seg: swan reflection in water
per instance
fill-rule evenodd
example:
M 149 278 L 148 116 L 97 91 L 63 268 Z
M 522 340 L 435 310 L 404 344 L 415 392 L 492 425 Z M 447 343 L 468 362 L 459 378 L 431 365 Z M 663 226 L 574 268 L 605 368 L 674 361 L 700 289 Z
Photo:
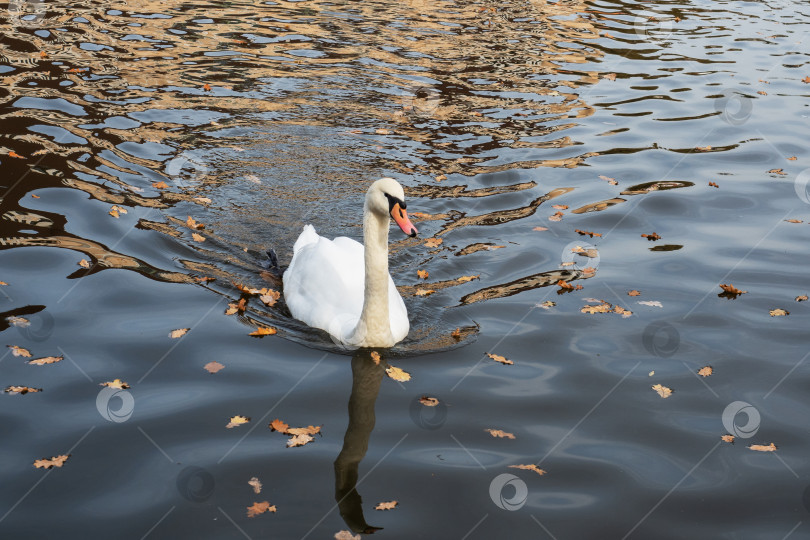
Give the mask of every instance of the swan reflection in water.
M 349 420 L 342 449 L 334 463 L 335 475 L 335 497 L 341 516 L 349 528 L 356 533 L 370 534 L 382 528 L 368 525 L 363 514 L 362 499 L 356 488 L 360 463 L 366 454 L 371 433 L 375 425 L 375 405 L 385 370 L 384 362 L 375 363 L 369 350 L 356 351 L 351 363 L 352 371 L 352 389 L 348 404 Z

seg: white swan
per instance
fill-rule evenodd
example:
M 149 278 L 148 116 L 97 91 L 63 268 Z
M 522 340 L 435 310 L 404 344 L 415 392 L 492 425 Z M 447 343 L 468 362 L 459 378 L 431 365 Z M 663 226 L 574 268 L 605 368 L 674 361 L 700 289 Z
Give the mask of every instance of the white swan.
M 407 310 L 388 271 L 388 234 L 391 216 L 407 236 L 416 236 L 417 231 L 406 214 L 403 187 L 393 178 L 383 178 L 370 185 L 365 198 L 363 221 L 364 245 L 345 236 L 329 240 L 318 235 L 312 225 L 306 225 L 294 245 L 292 261 L 283 276 L 284 297 L 293 317 L 311 326 L 327 331 L 335 341 L 347 347 L 390 347 L 405 338 L 409 330 Z

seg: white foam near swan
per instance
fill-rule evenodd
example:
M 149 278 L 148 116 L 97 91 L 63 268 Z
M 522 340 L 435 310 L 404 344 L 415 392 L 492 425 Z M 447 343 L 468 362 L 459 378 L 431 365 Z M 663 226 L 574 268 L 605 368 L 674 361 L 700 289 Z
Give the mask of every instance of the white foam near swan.
M 283 276 L 284 297 L 293 317 L 311 326 L 328 332 L 335 341 L 347 347 L 390 347 L 407 337 L 409 329 L 408 313 L 388 271 L 388 235 L 391 217 L 404 233 L 413 237 L 418 233 L 406 214 L 403 187 L 393 178 L 382 178 L 371 185 L 366 194 L 363 217 L 364 245 L 345 236 L 330 240 L 318 235 L 312 225 L 306 225 L 294 245 L 292 261 Z

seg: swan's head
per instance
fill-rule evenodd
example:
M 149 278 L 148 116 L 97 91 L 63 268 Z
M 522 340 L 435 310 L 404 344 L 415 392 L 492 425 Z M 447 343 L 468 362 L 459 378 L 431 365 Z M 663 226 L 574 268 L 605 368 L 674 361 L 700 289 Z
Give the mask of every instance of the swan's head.
M 397 181 L 392 178 L 382 178 L 371 185 L 366 196 L 366 206 L 369 211 L 381 216 L 390 215 L 405 234 L 414 237 L 417 235 L 418 231 L 407 216 L 406 205 L 404 198 L 404 191 L 402 187 Z

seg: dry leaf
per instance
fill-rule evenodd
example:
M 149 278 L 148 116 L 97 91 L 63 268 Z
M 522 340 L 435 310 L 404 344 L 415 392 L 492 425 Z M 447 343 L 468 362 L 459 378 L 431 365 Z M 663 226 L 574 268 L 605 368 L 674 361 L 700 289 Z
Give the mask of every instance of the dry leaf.
M 202 229 L 205 227 L 204 224 L 196 222 L 191 216 L 188 216 L 186 221 L 186 225 L 191 229 L 196 230 Z
M 557 285 L 563 289 L 574 289 L 573 285 L 563 280 L 558 280 Z
M 165 182 L 162 181 L 158 182 L 152 183 L 152 187 L 156 189 L 168 189 L 169 186 L 168 186 Z
M 341 530 L 333 536 L 335 540 L 362 540 L 361 535 L 354 535 L 349 531 L 345 530 Z
M 719 185 L 716 183 L 711 181 L 707 184 L 711 187 L 719 188 Z
M 313 437 L 305 433 L 291 437 L 287 442 L 287 448 L 302 446 L 314 440 Z
M 568 205 L 564 205 L 556 204 L 557 205 L 552 205 L 552 208 L 559 210 L 564 210 L 569 208 Z
M 211 87 L 209 83 L 205 83 L 203 86 L 203 90 L 206 91 L 211 91 Z
M 653 370 L 649 372 L 648 376 L 654 376 L 655 372 L 654 370 Z
M 791 223 L 799 224 L 804 222 L 802 220 L 794 219 L 785 219 L 784 221 Z
M 768 95 L 767 92 L 760 90 L 761 91 L 757 91 L 757 93 L 764 96 Z
M 534 231 L 545 231 L 550 230 L 546 227 L 538 226 L 533 228 Z
M 311 435 L 320 434 L 321 426 L 313 426 L 311 425 L 307 427 L 289 428 L 287 429 L 287 433 L 291 435 L 303 435 L 301 434 Z
M 636 290 L 632 290 L 627 293 L 630 296 L 639 296 L 641 295 L 640 291 Z
M 537 465 L 533 464 L 519 464 L 515 465 L 510 465 L 509 468 L 516 468 L 525 470 L 529 470 L 533 471 L 542 476 L 542 475 L 546 474 L 546 471 L 537 467 Z
M 426 279 L 429 277 L 429 273 L 427 271 L 423 270 L 418 270 L 417 273 L 418 278 L 422 279 Z
M 25 357 L 30 358 L 31 354 L 28 350 L 18 346 L 14 345 L 7 345 L 11 350 L 12 355 L 16 357 Z
M 61 468 L 71 455 L 72 454 L 62 455 L 54 457 L 48 459 L 42 458 L 44 459 L 35 460 L 33 464 L 35 468 L 43 468 L 50 469 L 53 467 Z
M 721 435 L 721 440 L 728 443 L 733 443 L 735 438 L 733 435 L 727 434 L 722 436 Z
M 221 370 L 225 367 L 224 365 L 220 363 L 215 361 L 210 361 L 212 362 L 207 363 L 204 367 L 205 370 L 212 374 L 216 373 Z
M 536 307 L 540 307 L 540 308 L 548 310 L 552 307 L 556 306 L 556 303 L 552 301 L 545 301 L 539 304 L 536 304 Z
M 275 505 L 270 505 L 268 501 L 264 501 L 262 502 L 256 502 L 251 506 L 247 507 L 247 517 L 251 518 L 262 514 L 266 512 L 275 513 L 277 510 Z
M 190 329 L 191 328 L 183 328 L 179 329 L 176 329 L 171 331 L 169 335 L 169 337 L 174 339 L 179 338 L 186 334 Z
M 489 428 L 483 430 L 489 433 L 496 438 L 502 438 L 515 439 L 514 434 L 506 432 L 502 430 L 498 430 Z
M 612 80 L 610 81 L 615 81 L 616 77 L 616 74 L 614 73 L 607 73 L 602 76 L 603 79 Z M 606 37 L 611 37 L 607 34 L 605 34 Z
M 437 398 L 425 396 L 422 396 L 419 401 L 422 405 L 429 407 L 434 407 L 438 405 L 439 404 L 439 400 Z
M 286 434 L 289 428 L 288 424 L 278 419 L 274 419 L 269 425 L 271 431 L 277 431 Z
M 385 370 L 387 375 L 391 378 L 397 381 L 401 382 L 405 382 L 410 380 L 411 378 L 410 374 L 399 368 L 389 365 Z
M 507 359 L 503 356 L 495 354 L 487 353 L 486 354 L 487 356 L 497 362 L 507 365 L 512 365 L 515 363 L 512 361 Z
M 650 234 L 641 234 L 641 236 L 648 239 L 648 241 L 656 241 L 661 239 L 661 236 L 654 232 Z
M 425 240 L 424 245 L 431 248 L 436 247 L 437 247 L 442 244 L 443 240 L 440 238 L 429 238 Z
M 87 269 L 91 268 L 90 267 L 90 262 L 85 259 L 81 259 L 77 264 L 81 267 Z
M 260 480 L 256 477 L 252 477 L 248 482 L 248 484 L 252 487 L 255 494 L 259 494 L 260 493 L 262 488 L 262 484 Z
M 457 341 L 461 339 L 461 336 L 460 327 L 457 327 L 456 329 L 451 332 L 451 337 L 453 337 Z
M 673 392 L 671 389 L 660 384 L 652 385 L 652 389 L 656 391 L 662 398 L 667 398 L 671 396 Z
M 800 295 L 795 298 L 795 301 L 799 302 L 808 300 L 808 296 L 806 295 Z
M 435 177 L 435 181 L 439 182 L 447 179 L 447 176 L 443 174 L 442 174 Z
M 8 156 L 9 154 L 9 157 L 24 159 L 25 159 L 25 157 L 21 155 L 20 155 L 13 151 L 9 151 Z
M 44 357 L 31 360 L 26 362 L 29 364 L 34 365 L 44 365 L 56 363 L 63 360 L 63 356 L 51 356 L 47 357 Z
M 564 214 L 559 211 L 548 217 L 548 219 L 551 221 L 557 222 L 561 221 Z
M 239 415 L 234 415 L 236 416 L 231 417 L 229 422 L 226 426 L 226 428 L 230 429 L 237 426 L 250 422 L 250 417 L 247 417 Z
M 707 377 L 713 374 L 713 368 L 710 366 L 705 366 L 701 368 L 697 372 L 700 376 Z
M 432 289 L 423 289 L 419 289 L 418 288 L 414 294 L 418 296 L 428 296 L 436 292 Z
M 797 159 L 797 157 L 795 156 L 791 156 L 793 157 L 788 157 L 787 160 L 792 161 L 796 161 Z
M 613 311 L 614 312 L 621 315 L 624 319 L 633 315 L 633 312 L 617 305 L 618 306 L 614 306 Z
M 771 174 L 786 175 L 786 173 L 780 168 L 776 168 L 778 169 L 772 169 L 767 172 Z
M 582 307 L 581 310 L 582 313 L 590 314 L 601 313 L 607 313 L 611 312 L 612 306 L 608 302 L 604 302 L 597 305 L 587 305 Z
M 204 284 L 209 282 L 211 281 L 215 281 L 216 278 L 212 277 L 203 276 L 199 277 L 195 276 L 193 279 L 199 282 Z
M 277 330 L 271 327 L 258 327 L 255 331 L 248 334 L 249 336 L 256 337 L 262 337 L 268 335 L 273 335 L 277 333 Z
M 392 501 L 388 502 L 380 502 L 375 508 L 375 510 L 389 510 L 393 509 L 398 505 L 398 501 Z
M 371 351 L 370 355 L 375 365 L 379 365 L 381 358 L 379 353 L 375 351 Z
M 14 316 L 6 317 L 6 321 L 12 326 L 23 328 L 30 326 L 30 321 L 23 317 Z
M 462 283 L 471 281 L 477 279 L 479 279 L 480 275 L 481 274 L 478 275 L 462 276 L 456 279 L 458 280 L 455 281 Z
M 805 78 L 801 79 L 802 82 L 806 84 L 810 84 L 810 76 L 806 76 Z
M 192 233 L 192 237 L 194 241 L 199 242 L 203 242 L 207 239 L 205 237 L 197 233 Z
M 41 392 L 43 389 L 39 389 L 25 386 L 12 386 L 6 387 L 5 392 L 11 394 L 9 395 L 14 395 L 18 394 L 23 395 L 27 393 L 34 393 Z
M 734 295 L 746 294 L 748 292 L 738 289 L 731 284 L 720 284 L 720 288 L 725 292 Z
M 783 309 L 778 308 L 769 311 L 771 317 L 780 316 L 785 316 L 789 315 L 789 312 Z
M 777 446 L 773 443 L 768 444 L 770 445 L 759 445 L 753 444 L 747 447 L 748 449 L 756 451 L 765 452 L 772 452 L 777 450 Z
M 129 384 L 116 378 L 116 379 L 112 381 L 108 381 L 100 384 L 101 386 L 105 386 L 110 388 L 125 389 L 131 388 Z
M 603 235 L 600 233 L 596 233 L 594 232 L 575 229 L 575 232 L 579 234 L 584 236 L 586 235 L 592 238 L 592 237 L 597 236 L 595 237 L 600 237 Z

